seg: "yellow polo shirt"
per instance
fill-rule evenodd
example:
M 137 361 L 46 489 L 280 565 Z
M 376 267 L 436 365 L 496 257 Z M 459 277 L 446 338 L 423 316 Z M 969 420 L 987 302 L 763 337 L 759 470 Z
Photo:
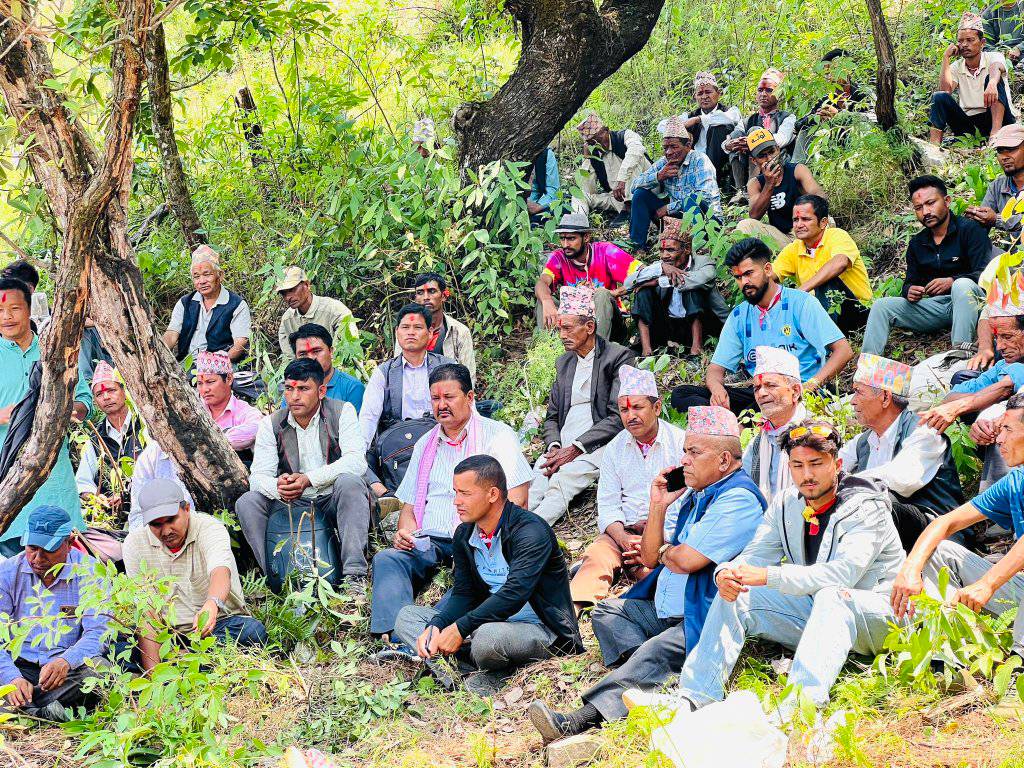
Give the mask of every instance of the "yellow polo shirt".
M 872 298 L 872 292 L 865 264 L 854 241 L 846 231 L 833 227 L 827 227 L 813 255 L 809 253 L 804 242 L 798 239 L 783 248 L 773 263 L 774 272 L 781 278 L 794 277 L 799 286 L 810 279 L 835 256 L 841 254 L 850 258 L 850 266 L 838 276 L 857 298 L 867 300 Z

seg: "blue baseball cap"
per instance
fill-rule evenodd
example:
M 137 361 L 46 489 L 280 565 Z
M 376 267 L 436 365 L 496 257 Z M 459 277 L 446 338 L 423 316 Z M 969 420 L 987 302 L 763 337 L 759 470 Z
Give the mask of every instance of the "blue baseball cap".
M 50 552 L 57 550 L 66 538 L 72 533 L 73 529 L 69 513 L 63 509 L 54 505 L 42 505 L 31 512 L 27 521 L 26 529 L 21 539 L 22 546 L 29 545 L 39 547 Z

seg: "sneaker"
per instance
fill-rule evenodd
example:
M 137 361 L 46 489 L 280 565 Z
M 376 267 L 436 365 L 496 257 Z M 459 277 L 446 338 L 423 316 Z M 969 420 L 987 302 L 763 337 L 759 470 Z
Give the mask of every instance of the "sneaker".
M 374 654 L 372 658 L 378 663 L 400 662 L 406 662 L 421 663 L 422 659 L 418 655 L 415 650 L 404 644 L 399 644 L 381 650 Z
M 638 707 L 661 708 L 673 711 L 681 710 L 691 712 L 696 709 L 695 705 L 688 699 L 676 693 L 665 693 L 653 691 L 646 691 L 636 688 L 630 688 L 622 693 L 622 701 L 629 710 Z
M 589 729 L 589 725 L 580 724 L 575 722 L 567 716 L 551 709 L 541 701 L 532 701 L 528 708 L 529 719 L 541 736 L 544 744 L 550 743 L 564 738 L 577 735 Z
M 493 697 L 497 695 L 504 685 L 505 678 L 495 673 L 486 671 L 478 671 L 467 676 L 464 680 L 463 685 L 466 690 L 482 698 Z
M 366 599 L 369 585 L 368 577 L 364 575 L 355 575 L 351 576 L 347 576 L 343 578 L 342 587 L 345 595 L 358 601 Z
M 625 211 L 622 211 L 615 216 L 609 223 L 608 228 L 617 229 L 628 224 L 630 220 L 630 214 Z
M 57 723 L 62 723 L 70 721 L 72 719 L 70 711 L 57 701 L 54 701 L 37 710 L 36 716 L 41 719 Z
M 458 689 L 459 685 L 450 670 L 450 666 L 443 660 L 435 658 L 425 660 L 425 665 L 440 688 L 447 692 L 453 692 Z

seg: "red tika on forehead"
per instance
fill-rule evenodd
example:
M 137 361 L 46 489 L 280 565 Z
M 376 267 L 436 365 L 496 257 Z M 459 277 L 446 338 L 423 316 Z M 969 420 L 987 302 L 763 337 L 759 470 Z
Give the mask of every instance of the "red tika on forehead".
M 8 294 L 5 290 L 4 292 L 0 293 L 0 303 L 6 303 Z
M 306 338 L 308 339 L 303 340 L 305 341 L 305 350 L 308 354 L 312 352 L 313 348 L 311 340 L 311 339 Z
M 108 391 L 113 391 L 113 388 L 108 386 L 105 382 L 100 384 L 99 393 L 101 394 Z
M 631 407 L 631 405 L 628 395 L 626 398 L 626 405 L 627 409 Z

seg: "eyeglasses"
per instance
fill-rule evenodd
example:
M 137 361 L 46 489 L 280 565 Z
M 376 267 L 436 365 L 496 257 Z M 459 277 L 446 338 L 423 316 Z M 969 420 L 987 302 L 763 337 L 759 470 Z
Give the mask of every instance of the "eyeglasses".
M 835 431 L 831 427 L 824 425 L 814 425 L 797 427 L 789 431 L 789 439 L 794 440 L 805 436 L 809 434 L 814 434 L 820 437 L 831 437 Z

